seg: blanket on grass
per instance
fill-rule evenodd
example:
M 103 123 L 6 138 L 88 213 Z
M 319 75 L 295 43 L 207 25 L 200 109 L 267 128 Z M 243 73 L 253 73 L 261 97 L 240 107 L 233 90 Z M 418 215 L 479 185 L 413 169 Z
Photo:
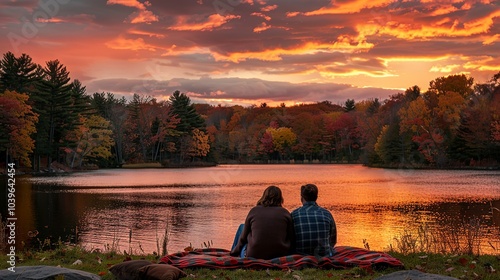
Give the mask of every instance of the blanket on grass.
M 403 267 L 403 263 L 399 260 L 386 253 L 366 250 L 367 249 L 345 246 L 338 246 L 334 248 L 334 254 L 330 257 L 320 257 L 299 255 L 297 254 L 266 260 L 261 259 L 233 257 L 229 255 L 230 251 L 216 248 L 197 249 L 193 251 L 185 252 L 181 252 L 164 256 L 160 259 L 160 263 L 164 263 L 169 264 L 181 269 L 186 268 L 198 268 L 231 269 L 243 268 L 254 269 L 264 269 L 268 268 L 277 269 L 300 269 L 304 268 L 339 269 L 348 268 L 356 266 L 367 268 Z

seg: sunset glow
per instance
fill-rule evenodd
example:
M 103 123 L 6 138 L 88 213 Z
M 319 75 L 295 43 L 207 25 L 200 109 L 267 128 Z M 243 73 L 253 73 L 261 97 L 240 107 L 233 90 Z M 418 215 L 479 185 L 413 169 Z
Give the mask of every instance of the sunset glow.
M 384 99 L 416 84 L 425 92 L 430 81 L 439 77 L 456 74 L 465 74 L 474 78 L 477 83 L 485 82 L 500 70 L 500 5 L 498 1 L 477 0 L 469 1 L 399 1 L 385 0 L 363 1 L 239 1 L 213 0 L 166 1 L 118 0 L 96 1 L 58 0 L 27 1 L 11 0 L 0 3 L 0 49 L 2 54 L 11 51 L 17 55 L 27 53 L 38 63 L 59 59 L 71 73 L 71 78 L 80 80 L 87 88 L 87 93 L 109 92 L 128 97 L 135 93 L 153 96 L 164 101 L 175 90 L 187 93 L 196 103 L 257 105 L 263 101 L 271 105 L 315 102 L 328 100 L 338 104 L 350 98 L 359 101 L 371 98 Z

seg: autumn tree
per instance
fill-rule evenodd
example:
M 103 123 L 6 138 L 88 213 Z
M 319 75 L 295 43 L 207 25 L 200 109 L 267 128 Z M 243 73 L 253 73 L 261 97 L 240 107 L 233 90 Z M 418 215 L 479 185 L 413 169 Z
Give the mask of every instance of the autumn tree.
M 454 92 L 460 94 L 464 98 L 468 98 L 473 92 L 474 79 L 463 74 L 458 74 L 456 75 L 451 75 L 444 77 L 440 77 L 430 82 L 429 91 L 440 95 L 450 92 Z
M 497 135 L 498 124 L 500 119 L 500 71 L 499 74 L 495 75 L 488 83 L 475 85 L 475 93 L 470 99 L 464 107 L 459 116 L 460 117 L 459 124 L 456 125 L 456 136 L 450 149 L 451 156 L 462 163 L 469 164 L 472 162 L 479 164 L 484 160 L 500 158 L 500 152 L 498 152 L 500 145 L 500 139 L 494 135 Z
M 196 128 L 194 129 L 193 129 L 189 143 L 187 154 L 192 157 L 193 161 L 197 157 L 206 157 L 210 149 L 209 139 L 208 138 L 208 134 L 197 128 Z
M 337 118 L 326 127 L 327 131 L 334 137 L 335 149 L 339 160 L 352 160 L 355 156 L 354 151 L 359 149 L 360 141 L 361 140 L 357 122 L 357 116 L 356 112 L 352 111 L 351 112 L 345 113 L 340 114 Z
M 98 115 L 91 115 L 87 118 L 82 116 L 80 122 L 81 124 L 66 136 L 76 145 L 69 147 L 65 147 L 67 154 L 66 159 L 67 163 L 71 168 L 78 167 L 82 167 L 83 161 L 96 162 L 102 159 L 108 159 L 111 155 L 111 148 L 113 144 L 112 131 L 110 128 L 110 122 Z
M 171 106 L 166 102 L 159 102 L 155 99 L 150 97 L 145 97 L 134 94 L 133 98 L 129 105 L 129 109 L 128 118 L 126 122 L 126 134 L 128 138 L 126 149 L 131 160 L 143 162 L 150 161 L 161 161 L 161 156 L 163 149 L 173 150 L 166 141 L 167 136 L 175 136 L 179 134 L 174 130 L 179 121 L 176 117 L 171 115 Z
M 302 158 L 304 160 L 311 160 L 316 157 L 318 157 L 321 150 L 319 142 L 321 141 L 323 134 L 325 134 L 323 115 L 314 115 L 308 112 L 302 112 L 297 115 L 292 123 L 291 123 L 293 131 L 296 133 L 297 137 L 296 143 L 293 147 L 294 152 L 298 154 L 298 158 Z
M 97 111 L 95 112 L 110 122 L 111 128 L 113 132 L 112 136 L 114 141 L 112 152 L 114 160 L 113 166 L 119 166 L 124 163 L 125 158 L 124 155 L 125 143 L 126 121 L 128 117 L 127 101 L 123 98 L 117 99 L 113 93 L 94 93 L 90 100 L 92 107 Z
M 31 168 L 31 162 L 29 156 L 34 148 L 34 140 L 30 137 L 36 130 L 35 126 L 38 120 L 38 114 L 34 113 L 31 106 L 27 104 L 29 98 L 27 94 L 24 94 L 6 90 L 0 96 L 0 151 L 5 153 L 6 162 L 9 162 L 9 158 L 16 159 L 19 163 Z
M 261 140 L 262 146 L 264 151 L 268 153 L 278 153 L 280 160 L 290 157 L 291 149 L 295 143 L 297 138 L 296 134 L 288 127 L 274 127 L 272 126 L 267 128 L 263 135 Z

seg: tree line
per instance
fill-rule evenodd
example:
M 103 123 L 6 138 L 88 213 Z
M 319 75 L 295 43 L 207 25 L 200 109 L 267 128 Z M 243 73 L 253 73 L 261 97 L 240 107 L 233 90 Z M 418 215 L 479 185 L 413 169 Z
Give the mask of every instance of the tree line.
M 383 100 L 373 99 L 357 101 L 348 98 L 343 104 L 333 104 L 329 101 L 289 106 L 282 104 L 273 108 L 265 103 L 248 107 L 194 104 L 186 94 L 175 91 L 167 101 L 160 101 L 150 96 L 133 95 L 130 100 L 116 97 L 113 93 L 105 92 L 88 94 L 85 87 L 77 80 L 71 80 L 69 71 L 59 60 L 47 61 L 44 66 L 34 63 L 29 55 L 23 54 L 17 57 L 8 51 L 0 62 L 0 152 L 5 163 L 13 161 L 36 170 L 49 169 L 54 161 L 76 169 L 86 166 L 115 167 L 126 163 L 159 162 L 167 166 L 205 162 L 214 163 L 311 162 L 358 162 L 374 166 L 399 167 L 432 167 L 497 166 L 500 153 L 500 72 L 483 84 L 475 83 L 473 78 L 462 74 L 436 78 L 430 82 L 428 91 L 422 92 L 417 85 Z

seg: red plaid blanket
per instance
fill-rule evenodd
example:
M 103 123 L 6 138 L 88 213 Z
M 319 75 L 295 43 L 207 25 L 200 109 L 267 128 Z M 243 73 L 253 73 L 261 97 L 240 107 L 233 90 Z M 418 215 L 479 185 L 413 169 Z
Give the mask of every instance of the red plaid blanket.
M 336 246 L 332 257 L 321 257 L 298 255 L 298 254 L 286 256 L 269 260 L 250 258 L 231 257 L 228 250 L 215 248 L 199 249 L 188 252 L 181 252 L 174 254 L 167 255 L 161 258 L 160 262 L 172 265 L 179 268 L 203 268 L 226 269 L 235 269 L 239 268 L 260 269 L 272 268 L 279 269 L 299 269 L 309 267 L 313 267 L 325 269 L 342 268 L 346 268 L 355 266 L 376 268 L 383 267 L 404 267 L 402 262 L 386 253 L 366 250 L 364 249 L 346 246 Z

